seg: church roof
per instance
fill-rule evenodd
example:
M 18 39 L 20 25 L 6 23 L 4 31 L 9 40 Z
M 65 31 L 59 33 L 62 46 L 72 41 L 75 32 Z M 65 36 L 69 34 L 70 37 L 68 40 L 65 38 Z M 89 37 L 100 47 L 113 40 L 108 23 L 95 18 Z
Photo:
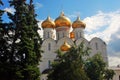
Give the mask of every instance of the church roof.
M 55 25 L 54 20 L 53 22 L 49 16 L 48 16 L 46 20 L 43 21 L 41 26 L 43 27 L 41 28 L 55 28 Z
M 66 27 L 70 27 L 71 26 L 71 22 L 69 18 L 64 15 L 64 12 L 61 12 L 60 16 L 57 18 L 55 20 L 56 27 L 64 27 L 62 26 Z
M 85 28 L 86 26 L 86 24 L 81 21 L 79 16 L 78 18 L 77 16 L 77 19 L 73 22 L 72 27 L 73 28 Z
M 72 47 L 65 41 L 63 45 L 60 47 L 61 51 L 67 51 Z

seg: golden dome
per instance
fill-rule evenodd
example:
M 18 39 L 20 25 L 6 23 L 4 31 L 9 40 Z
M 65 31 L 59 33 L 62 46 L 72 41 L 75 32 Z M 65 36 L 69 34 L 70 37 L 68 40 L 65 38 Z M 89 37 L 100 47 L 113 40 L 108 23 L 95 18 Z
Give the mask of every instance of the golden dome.
M 76 21 L 73 22 L 72 27 L 73 28 L 85 28 L 86 26 L 86 24 L 81 21 L 80 18 L 81 17 L 77 17 Z
M 60 51 L 67 51 L 72 47 L 65 41 L 63 45 L 62 45 L 60 49 L 62 50 Z
M 50 17 L 46 17 L 48 18 L 46 20 L 42 22 L 42 28 L 55 28 L 55 24 L 54 21 L 52 21 Z
M 61 12 L 60 16 L 58 18 L 57 17 L 55 21 L 56 27 L 62 27 L 62 26 L 66 27 L 70 27 L 71 26 L 71 22 L 69 18 L 67 18 L 64 14 L 64 12 Z
M 74 32 L 71 32 L 70 34 L 70 38 L 73 39 L 75 38 L 75 36 Z

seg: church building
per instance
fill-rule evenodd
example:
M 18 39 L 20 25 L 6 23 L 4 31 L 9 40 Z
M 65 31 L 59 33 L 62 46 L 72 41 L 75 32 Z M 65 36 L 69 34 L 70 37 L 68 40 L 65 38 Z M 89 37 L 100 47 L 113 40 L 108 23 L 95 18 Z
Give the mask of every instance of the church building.
M 47 80 L 47 75 L 46 71 L 50 69 L 51 67 L 50 63 L 56 59 L 56 55 L 58 55 L 54 52 L 57 51 L 59 48 L 62 51 L 68 51 L 71 46 L 74 45 L 78 45 L 82 42 L 84 42 L 84 45 L 87 47 L 91 48 L 91 50 L 90 57 L 98 53 L 101 53 L 102 56 L 104 61 L 107 63 L 108 63 L 107 55 L 106 44 L 104 41 L 99 38 L 95 37 L 89 41 L 84 37 L 84 31 L 86 27 L 90 27 L 89 26 L 85 26 L 87 25 L 79 19 L 81 18 L 77 17 L 77 18 L 74 22 L 70 22 L 72 21 L 67 17 L 64 14 L 64 12 L 61 12 L 60 16 L 59 16 L 54 20 L 56 21 L 51 20 L 50 16 L 49 18 L 48 16 L 47 19 L 43 21 L 41 25 L 43 29 L 43 36 L 42 51 L 43 49 L 44 53 L 42 53 L 42 56 L 40 64 L 41 78 L 41 80 Z M 72 32 L 71 30 L 72 28 Z

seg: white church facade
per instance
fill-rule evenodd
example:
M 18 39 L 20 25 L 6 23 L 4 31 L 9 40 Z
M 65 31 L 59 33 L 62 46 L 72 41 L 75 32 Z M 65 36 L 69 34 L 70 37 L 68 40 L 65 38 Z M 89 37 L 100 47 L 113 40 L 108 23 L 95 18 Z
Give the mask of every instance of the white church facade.
M 86 26 L 86 24 L 79 19 L 81 18 L 77 17 L 77 18 L 74 22 L 70 22 L 72 21 L 67 17 L 65 16 L 63 12 L 62 11 L 59 17 L 54 20 L 56 21 L 52 21 L 50 17 L 49 17 L 45 20 L 43 21 L 41 25 L 43 29 L 43 40 L 44 38 L 42 45 L 42 50 L 45 52 L 42 54 L 42 58 L 40 64 L 40 69 L 42 76 L 41 75 L 41 80 L 46 80 L 47 76 L 46 78 L 47 73 L 46 75 L 45 71 L 51 68 L 50 63 L 56 59 L 56 55 L 58 55 L 54 52 L 57 51 L 59 48 L 62 51 L 67 51 L 70 47 L 70 46 L 74 45 L 78 45 L 82 42 L 84 42 L 85 46 L 89 47 L 90 49 L 91 47 L 91 51 L 90 56 L 92 56 L 96 54 L 97 53 L 101 53 L 102 56 L 104 61 L 107 63 L 108 63 L 107 54 L 106 45 L 104 41 L 99 38 L 95 37 L 89 41 L 84 37 L 84 30 Z M 70 33 L 70 30 L 72 27 L 72 31 Z

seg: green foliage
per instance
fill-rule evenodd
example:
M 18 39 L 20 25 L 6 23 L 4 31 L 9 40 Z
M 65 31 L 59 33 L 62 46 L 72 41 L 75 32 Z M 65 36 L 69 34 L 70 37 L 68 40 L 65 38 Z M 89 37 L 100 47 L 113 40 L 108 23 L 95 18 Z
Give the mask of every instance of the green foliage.
M 89 50 L 89 48 L 85 48 L 83 44 L 85 43 L 83 43 L 78 46 L 79 47 L 75 46 L 71 47 L 72 48 L 68 51 L 64 53 L 59 50 L 57 52 L 58 56 L 57 54 L 57 60 L 54 61 L 52 67 L 52 69 L 48 76 L 48 80 L 95 80 L 112 79 L 112 78 L 114 74 L 115 73 L 111 70 L 107 69 L 107 66 L 105 62 L 104 62 L 102 57 L 101 54 L 97 54 L 92 57 L 88 58 Z
M 66 51 L 63 55 L 63 53 L 59 51 L 57 51 L 58 55 L 58 61 L 55 61 L 53 64 L 53 69 L 50 73 L 48 77 L 48 80 L 89 80 L 88 77 L 87 77 L 83 67 L 84 65 L 83 66 L 84 61 L 82 57 L 86 55 L 88 51 L 87 49 L 85 50 L 83 50 L 83 44 L 81 44 L 81 45 L 77 47 L 77 46 L 70 47 L 72 48 L 67 52 Z
M 9 66 L 13 67 L 11 66 L 13 65 L 10 65 L 8 61 L 10 60 L 8 59 L 10 56 L 9 57 L 10 51 L 9 49 L 11 48 L 9 46 L 11 45 L 7 42 L 10 40 L 8 34 L 7 35 L 8 29 L 6 29 L 6 27 L 5 23 L 2 22 L 2 16 L 4 13 L 4 11 L 2 10 L 0 10 L 0 80 L 5 80 L 4 77 L 8 78 L 6 77 L 10 76 L 9 77 L 11 76 L 7 73 L 10 72 L 11 74 Z M 3 5 L 2 1 L 0 0 L 0 6 Z M 7 76 L 4 75 L 5 73 L 6 75 Z
M 40 61 L 41 53 L 42 53 L 41 46 L 42 40 L 37 32 L 38 28 L 39 29 L 37 24 L 37 20 L 35 19 L 36 15 L 34 11 L 34 5 L 32 4 L 32 0 L 31 0 L 29 4 L 26 4 L 25 0 L 9 0 L 10 6 L 13 6 L 15 10 L 15 14 L 7 13 L 12 22 L 8 23 L 10 24 L 4 25 L 1 21 L 1 23 L 3 27 L 1 31 L 0 32 L 1 34 L 0 35 L 2 35 L 0 39 L 0 43 L 3 43 L 1 44 L 0 45 L 1 49 L 0 50 L 0 80 L 39 80 L 40 78 L 40 71 L 38 67 L 39 61 Z
M 99 54 L 94 55 L 91 59 L 90 57 L 88 60 L 85 64 L 85 70 L 87 73 L 88 77 L 92 80 L 103 80 L 104 76 L 104 72 L 106 68 L 106 64 L 103 60 L 101 55 Z
M 107 80 L 112 80 L 114 75 L 115 75 L 115 72 L 114 71 L 110 69 L 106 69 L 105 72 L 105 76 L 103 77 Z
M 4 11 L 2 10 L 0 10 L 0 25 L 3 25 L 1 24 L 2 22 L 1 16 L 3 15 Z

